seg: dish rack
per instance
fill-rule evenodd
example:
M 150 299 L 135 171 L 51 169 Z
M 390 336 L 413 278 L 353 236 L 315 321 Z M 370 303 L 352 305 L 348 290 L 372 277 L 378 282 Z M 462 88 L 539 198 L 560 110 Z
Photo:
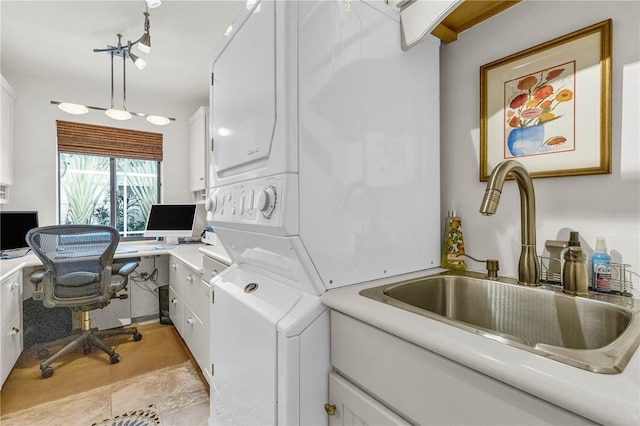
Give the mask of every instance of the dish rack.
M 640 292 L 633 287 L 633 275 L 638 276 L 631 271 L 631 265 L 627 264 L 611 263 L 611 293 L 629 297 L 640 297 Z M 540 282 L 547 284 L 562 286 L 562 281 L 561 271 L 564 265 L 564 260 L 545 256 L 539 256 L 540 264 Z M 593 285 L 591 275 L 589 278 L 589 290 L 593 289 Z M 591 262 L 587 261 L 587 270 L 591 270 Z

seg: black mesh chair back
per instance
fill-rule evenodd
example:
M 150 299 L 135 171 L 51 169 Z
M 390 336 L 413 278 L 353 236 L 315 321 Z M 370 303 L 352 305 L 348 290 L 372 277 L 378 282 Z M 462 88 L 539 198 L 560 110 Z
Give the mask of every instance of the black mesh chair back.
M 43 280 L 42 295 L 43 304 L 47 307 L 69 307 L 78 310 L 90 310 L 106 306 L 112 297 L 112 267 L 113 259 L 120 237 L 118 231 L 109 226 L 89 225 L 61 225 L 36 228 L 28 232 L 26 241 L 45 266 L 45 276 Z

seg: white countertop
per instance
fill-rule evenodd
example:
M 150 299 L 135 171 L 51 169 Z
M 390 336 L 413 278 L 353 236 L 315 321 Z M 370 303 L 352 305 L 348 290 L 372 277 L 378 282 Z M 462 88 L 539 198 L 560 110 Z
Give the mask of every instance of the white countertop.
M 193 269 L 200 272 L 202 271 L 202 258 L 203 254 L 210 256 L 226 265 L 230 265 L 231 261 L 225 250 L 220 244 L 211 246 L 200 243 L 180 244 L 170 248 L 157 241 L 133 241 L 131 242 L 121 242 L 118 247 L 128 247 L 136 250 L 135 252 L 121 253 L 116 253 L 114 259 L 134 257 L 140 257 L 171 254 L 188 264 Z M 10 275 L 23 268 L 37 266 L 42 264 L 34 253 L 30 252 L 26 256 L 10 259 L 0 259 L 0 280 L 4 279 Z
M 328 291 L 321 298 L 322 303 L 334 309 L 413 343 L 535 396 L 599 423 L 607 424 L 640 425 L 640 351 L 636 350 L 623 372 L 618 374 L 600 374 L 573 367 L 445 324 L 359 295 L 363 289 L 439 272 L 435 270 L 423 271 Z
M 211 245 L 209 244 L 204 245 L 199 248 L 199 251 L 203 254 L 214 259 L 227 266 L 231 265 L 232 261 L 230 257 L 220 242 L 216 239 L 216 243 Z

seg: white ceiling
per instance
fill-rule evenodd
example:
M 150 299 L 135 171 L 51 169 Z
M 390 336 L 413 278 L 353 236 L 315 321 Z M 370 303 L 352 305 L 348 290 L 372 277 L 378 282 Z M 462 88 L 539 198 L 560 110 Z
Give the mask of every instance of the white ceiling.
M 127 0 L 95 1 L 91 0 L 57 1 L 0 0 L 1 58 L 2 69 L 44 78 L 69 79 L 79 83 L 104 85 L 110 78 L 110 59 L 107 53 L 94 53 L 93 49 L 117 44 L 117 33 L 123 34 L 123 43 L 137 40 L 143 33 L 145 0 Z M 127 66 L 127 86 L 135 85 L 137 89 L 154 90 L 154 96 L 171 99 L 199 100 L 208 98 L 211 53 L 226 29 L 245 4 L 244 0 L 202 0 L 198 1 L 176 0 L 163 0 L 161 7 L 149 9 L 152 46 L 150 54 L 140 53 L 136 47 L 131 52 L 146 59 L 148 66 L 140 71 L 129 60 Z M 121 76 L 122 62 L 116 62 L 114 75 Z

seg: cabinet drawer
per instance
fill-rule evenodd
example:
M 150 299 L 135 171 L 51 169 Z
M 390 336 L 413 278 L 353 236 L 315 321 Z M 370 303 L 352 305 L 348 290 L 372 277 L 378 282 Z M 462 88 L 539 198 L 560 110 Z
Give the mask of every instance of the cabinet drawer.
M 185 267 L 183 271 L 182 298 L 184 302 L 190 309 L 194 311 L 197 316 L 201 317 L 202 313 L 206 306 L 206 302 L 201 293 L 201 287 L 202 277 L 200 273 L 196 272 L 189 268 Z
M 184 277 L 184 265 L 174 257 L 170 255 L 169 262 L 169 283 L 178 296 L 182 297 L 182 293 Z
M 1 282 L 0 287 L 1 315 L 0 326 L 0 330 L 4 330 L 8 326 L 10 321 L 21 311 L 20 307 L 22 302 L 21 297 L 22 288 L 20 284 L 20 280 L 21 276 L 19 270 Z
M 205 353 L 206 346 L 204 325 L 200 318 L 185 306 L 184 313 L 184 320 L 182 326 L 183 331 L 182 336 L 193 356 L 196 360 L 202 371 L 204 371 L 208 360 Z
M 178 331 L 181 336 L 182 334 L 182 325 L 183 307 L 183 303 L 180 297 L 176 293 L 170 285 L 169 290 L 169 316 L 174 325 Z
M 9 374 L 23 349 L 23 342 L 22 319 L 21 315 L 17 315 L 2 332 L 0 338 L 1 342 L 0 346 L 2 349 L 2 355 L 0 363 L 0 373 L 1 383 L 3 383 Z
M 227 266 L 220 262 L 214 259 L 207 256 L 203 256 L 203 267 L 202 280 L 209 282 L 219 274 L 227 268 Z

